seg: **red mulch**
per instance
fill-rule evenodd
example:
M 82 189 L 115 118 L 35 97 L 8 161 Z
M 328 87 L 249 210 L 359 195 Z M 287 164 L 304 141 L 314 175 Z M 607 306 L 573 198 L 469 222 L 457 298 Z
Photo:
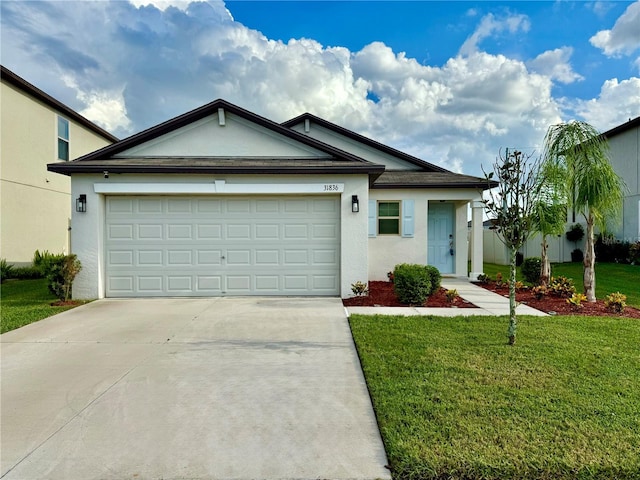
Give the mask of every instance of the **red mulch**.
M 393 283 L 386 281 L 369 281 L 369 291 L 368 295 L 344 299 L 342 303 L 346 306 L 378 306 L 401 307 L 407 307 L 408 305 L 399 302 L 393 288 Z M 469 308 L 478 308 L 459 297 L 457 297 L 453 303 L 449 303 L 446 297 L 446 289 L 442 288 L 430 296 L 422 306 L 429 307 L 446 307 Z
M 559 315 L 611 316 L 615 316 L 640 319 L 640 309 L 627 306 L 622 313 L 615 313 L 608 310 L 604 303 L 604 300 L 598 300 L 594 303 L 586 302 L 582 302 L 582 308 L 578 309 L 568 303 L 565 298 L 561 298 L 553 295 L 548 295 L 539 300 L 535 298 L 533 294 L 530 290 L 516 291 L 516 301 L 527 305 L 539 310 L 547 313 L 554 312 Z M 504 296 L 508 297 L 509 291 L 507 286 L 496 287 L 495 283 L 489 284 L 483 284 L 477 283 L 476 285 Z
M 58 306 L 56 307 L 63 306 L 78 306 L 84 303 L 86 303 L 85 302 L 78 300 L 69 300 L 65 301 L 63 300 L 60 300 L 50 303 L 50 306 Z
M 538 301 L 530 290 L 524 290 L 516 293 L 517 302 L 525 304 L 547 313 L 554 312 L 559 315 L 611 316 L 616 316 L 640 319 L 640 309 L 627 306 L 622 313 L 614 313 L 607 309 L 602 299 L 594 303 L 584 302 L 582 308 L 578 309 L 567 303 L 565 298 L 548 295 Z M 369 293 L 365 296 L 355 297 L 341 300 L 345 306 L 376 306 L 405 307 L 408 306 L 399 302 L 393 288 L 393 283 L 382 281 L 370 281 L 369 286 Z M 437 292 L 429 297 L 423 306 L 428 307 L 443 307 L 476 308 L 474 305 L 458 297 L 453 304 L 449 303 L 446 297 L 446 289 L 442 288 Z M 477 285 L 508 298 L 509 292 L 506 286 L 498 287 L 494 284 L 478 284 Z

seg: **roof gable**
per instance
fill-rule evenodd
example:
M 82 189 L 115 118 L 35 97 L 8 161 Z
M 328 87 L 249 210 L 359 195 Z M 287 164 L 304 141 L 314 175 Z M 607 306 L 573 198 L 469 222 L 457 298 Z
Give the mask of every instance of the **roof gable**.
M 371 163 L 357 156 L 316 140 L 220 99 L 136 134 L 70 162 L 48 164 L 48 170 L 69 175 L 75 173 L 90 173 L 107 171 L 115 173 L 318 173 L 353 173 L 369 175 L 371 182 L 384 171 L 384 166 Z
M 281 135 L 274 131 L 221 108 L 205 117 L 154 138 L 148 140 L 114 154 L 112 158 L 159 157 L 233 157 L 306 158 L 327 158 L 331 155 L 309 145 Z
M 282 125 L 315 138 L 321 141 L 335 145 L 342 149 L 359 156 L 373 163 L 385 165 L 388 170 L 422 171 L 433 172 L 448 172 L 443 168 L 435 165 L 354 132 L 309 113 L 306 113 L 282 123 Z
M 189 135 L 190 128 L 197 128 L 211 121 L 220 122 L 220 114 L 224 111 L 224 123 L 229 116 L 232 123 L 238 124 L 230 129 L 234 130 L 240 123 L 246 127 L 253 123 L 252 128 L 272 137 L 276 137 L 292 146 L 297 144 L 297 148 L 307 157 L 330 157 L 367 163 L 364 159 L 348 153 L 282 126 L 275 122 L 243 109 L 224 100 L 219 99 L 210 103 L 162 123 L 77 159 L 73 162 L 114 158 L 122 158 L 128 151 L 136 157 L 142 157 L 144 152 L 148 147 L 149 156 L 154 156 L 152 152 L 158 153 L 164 148 L 168 148 L 169 140 L 183 134 Z M 190 155 L 183 151 L 179 154 L 174 151 L 169 155 L 175 157 L 204 156 L 200 154 Z M 223 151 L 216 151 L 217 155 L 205 155 L 205 156 L 228 157 Z M 261 151 L 260 157 L 269 156 Z M 232 156 L 247 156 L 240 153 Z M 207 149 L 211 147 L 199 147 Z

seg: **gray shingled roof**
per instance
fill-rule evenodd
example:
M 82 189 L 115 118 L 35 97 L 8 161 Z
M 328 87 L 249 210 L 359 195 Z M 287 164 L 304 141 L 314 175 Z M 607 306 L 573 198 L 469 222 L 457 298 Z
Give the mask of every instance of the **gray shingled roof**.
M 448 172 L 401 171 L 387 171 L 376 179 L 373 186 L 374 189 L 408 188 L 478 188 L 487 189 L 491 187 L 486 180 L 482 178 Z M 491 186 L 495 186 L 494 181 Z

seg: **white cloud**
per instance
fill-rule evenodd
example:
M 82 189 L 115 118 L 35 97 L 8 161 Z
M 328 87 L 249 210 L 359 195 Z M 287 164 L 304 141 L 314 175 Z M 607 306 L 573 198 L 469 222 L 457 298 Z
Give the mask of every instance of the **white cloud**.
M 521 31 L 525 32 L 529 31 L 530 25 L 529 19 L 526 15 L 518 14 L 511 15 L 501 18 L 497 18 L 492 14 L 487 14 L 481 20 L 479 25 L 471 36 L 464 42 L 459 51 L 460 55 L 469 55 L 478 51 L 480 42 L 485 39 L 502 33 L 506 31 L 511 34 Z
M 479 51 L 479 41 L 499 33 L 524 31 L 530 27 L 526 17 L 517 15 L 500 19 L 485 15 L 474 35 L 465 43 L 465 53 L 436 66 L 425 65 L 381 42 L 372 42 L 355 52 L 343 47 L 326 47 L 311 38 L 278 42 L 233 20 L 222 2 L 191 3 L 185 9 L 141 7 L 125 2 L 79 2 L 73 10 L 58 2 L 3 2 L 2 30 L 3 60 L 18 73 L 120 137 L 152 126 L 220 97 L 279 122 L 307 111 L 446 168 L 474 175 L 481 175 L 481 163 L 490 168 L 500 149 L 507 146 L 529 151 L 540 144 L 548 125 L 562 121 L 562 107 L 596 118 L 613 109 L 616 102 L 626 103 L 620 92 L 630 93 L 633 85 L 606 86 L 599 98 L 576 105 L 570 98 L 560 104 L 552 95 L 553 81 L 578 81 L 569 64 L 571 50 L 566 47 L 543 53 L 533 61 L 533 71 L 522 61 Z
M 590 38 L 590 43 L 594 46 L 601 49 L 606 56 L 613 57 L 620 56 L 624 54 L 629 55 L 640 47 L 640 0 L 629 6 L 621 16 L 620 16 L 611 30 L 602 30 Z
M 640 113 L 640 78 L 633 77 L 622 81 L 615 79 L 608 80 L 603 84 L 598 97 L 585 101 L 578 101 L 575 105 L 575 111 L 576 115 L 584 119 L 601 131 L 605 131 L 625 122 L 630 118 L 636 118 Z
M 63 75 L 62 79 L 66 86 L 76 91 L 76 97 L 85 107 L 77 113 L 79 113 L 108 131 L 112 132 L 120 130 L 123 131 L 129 131 L 132 126 L 131 120 L 128 118 L 123 93 L 123 88 L 112 91 L 101 91 L 97 90 L 85 91 L 79 88 L 74 78 L 68 75 Z
M 573 70 L 569 61 L 574 49 L 567 46 L 547 51 L 539 55 L 534 59 L 528 62 L 528 66 L 535 72 L 545 75 L 554 80 L 567 84 L 585 79 Z

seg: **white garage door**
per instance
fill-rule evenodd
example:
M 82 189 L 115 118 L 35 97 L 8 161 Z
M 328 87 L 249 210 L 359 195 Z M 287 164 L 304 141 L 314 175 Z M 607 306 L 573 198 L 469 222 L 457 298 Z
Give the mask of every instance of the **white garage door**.
M 279 197 L 162 197 L 148 196 L 132 197 L 110 196 L 106 200 L 106 295 L 112 297 L 254 295 L 339 295 L 340 234 L 339 196 Z

